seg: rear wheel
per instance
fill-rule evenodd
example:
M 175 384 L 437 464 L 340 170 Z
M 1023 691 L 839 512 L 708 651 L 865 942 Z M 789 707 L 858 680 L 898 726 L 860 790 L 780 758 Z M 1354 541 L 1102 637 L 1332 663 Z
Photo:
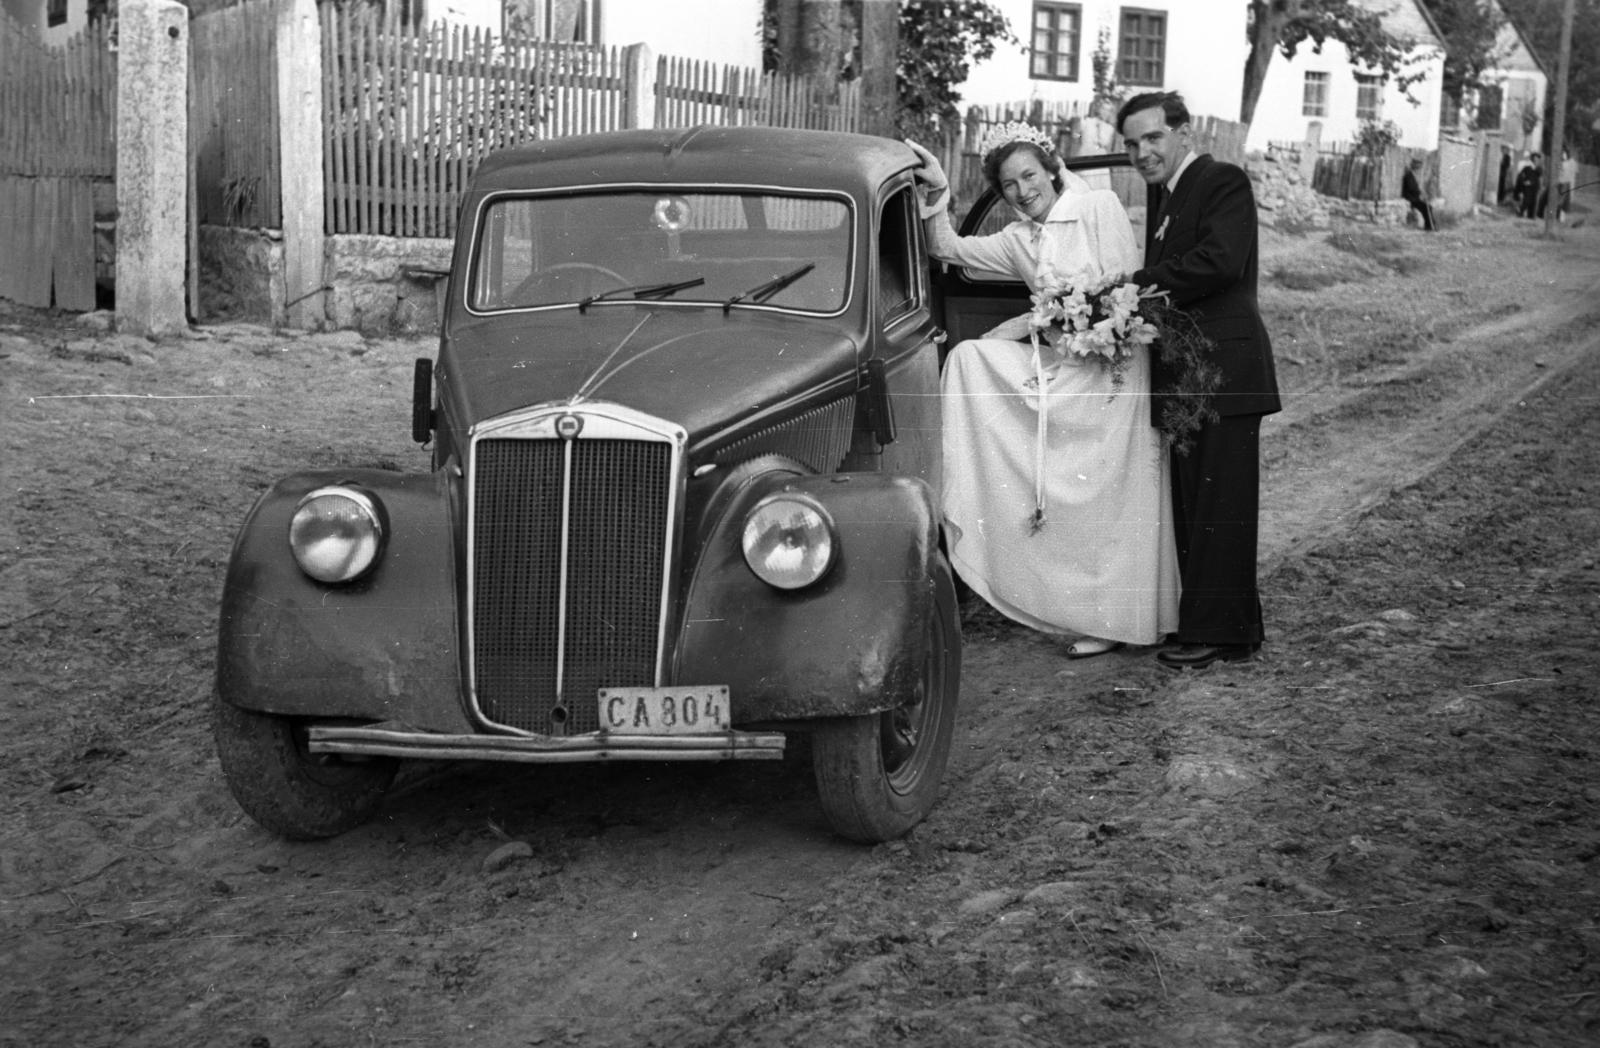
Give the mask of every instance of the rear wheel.
M 247 814 L 262 826 L 288 839 L 308 840 L 332 837 L 353 828 L 372 817 L 395 776 L 399 762 L 389 757 L 356 762 L 329 754 L 309 753 L 305 725 L 291 718 L 239 709 L 215 697 L 213 713 L 214 735 L 222 770 L 233 795 Z
M 843 837 L 867 844 L 900 838 L 927 815 L 936 800 L 953 737 L 959 692 L 961 639 L 955 590 L 948 564 L 940 554 L 934 571 L 935 600 L 920 685 L 913 703 L 878 714 L 820 722 L 811 736 L 813 765 L 822 807 L 832 827 Z

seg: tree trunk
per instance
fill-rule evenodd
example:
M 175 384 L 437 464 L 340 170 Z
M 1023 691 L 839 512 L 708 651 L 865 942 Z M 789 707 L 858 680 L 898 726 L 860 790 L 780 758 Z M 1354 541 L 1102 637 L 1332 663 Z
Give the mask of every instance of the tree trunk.
M 862 0 L 861 33 L 861 84 L 862 90 L 861 133 L 895 137 L 898 110 L 897 67 L 899 40 L 899 0 Z
M 781 56 L 780 71 L 786 74 L 824 77 L 829 81 L 837 80 L 841 67 L 841 0 L 779 0 L 778 9 L 779 48 Z
M 1249 30 L 1250 49 L 1245 68 L 1239 121 L 1247 125 L 1251 123 L 1262 91 L 1265 79 L 1282 31 L 1286 24 L 1300 14 L 1301 0 L 1251 0 Z

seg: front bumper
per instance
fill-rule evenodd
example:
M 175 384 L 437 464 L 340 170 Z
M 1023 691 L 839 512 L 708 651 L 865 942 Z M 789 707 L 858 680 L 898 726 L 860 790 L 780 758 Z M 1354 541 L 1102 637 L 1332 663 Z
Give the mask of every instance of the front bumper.
M 786 737 L 780 732 L 763 733 L 734 731 L 702 736 L 655 736 L 613 735 L 603 732 L 561 737 L 433 733 L 393 723 L 358 726 L 311 726 L 308 748 L 311 753 L 345 754 L 441 760 L 491 760 L 530 763 L 566 763 L 620 760 L 675 761 L 706 760 L 774 760 L 783 758 Z

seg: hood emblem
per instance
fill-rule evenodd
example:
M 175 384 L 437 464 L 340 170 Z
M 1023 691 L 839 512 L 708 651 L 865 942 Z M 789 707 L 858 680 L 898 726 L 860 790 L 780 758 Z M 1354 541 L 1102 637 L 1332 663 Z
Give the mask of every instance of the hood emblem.
M 556 432 L 562 439 L 571 440 L 579 435 L 583 427 L 583 417 L 571 414 L 567 414 L 559 417 L 556 421 Z

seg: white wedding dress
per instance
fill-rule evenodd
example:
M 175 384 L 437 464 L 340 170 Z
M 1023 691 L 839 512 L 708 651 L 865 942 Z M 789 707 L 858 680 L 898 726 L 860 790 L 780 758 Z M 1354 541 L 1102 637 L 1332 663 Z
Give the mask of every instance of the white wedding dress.
M 1096 363 L 1060 359 L 1045 345 L 1047 433 L 1042 458 L 1038 456 L 1039 384 L 1024 317 L 954 347 L 945 365 L 942 512 L 952 564 L 967 584 L 1006 616 L 1040 631 L 1151 645 L 1178 628 L 1179 581 L 1165 450 L 1150 417 L 1148 352 L 1135 353 L 1117 389 L 1108 368 Z M 1017 276 L 1035 293 L 1045 285 L 1127 275 L 1139 268 L 1141 254 L 1117 195 L 1063 172 L 1068 184 L 1042 224 L 1025 218 L 988 237 L 957 237 L 943 211 L 926 222 L 931 254 L 942 261 Z M 1035 532 L 1036 483 L 1042 475 L 1046 524 Z

